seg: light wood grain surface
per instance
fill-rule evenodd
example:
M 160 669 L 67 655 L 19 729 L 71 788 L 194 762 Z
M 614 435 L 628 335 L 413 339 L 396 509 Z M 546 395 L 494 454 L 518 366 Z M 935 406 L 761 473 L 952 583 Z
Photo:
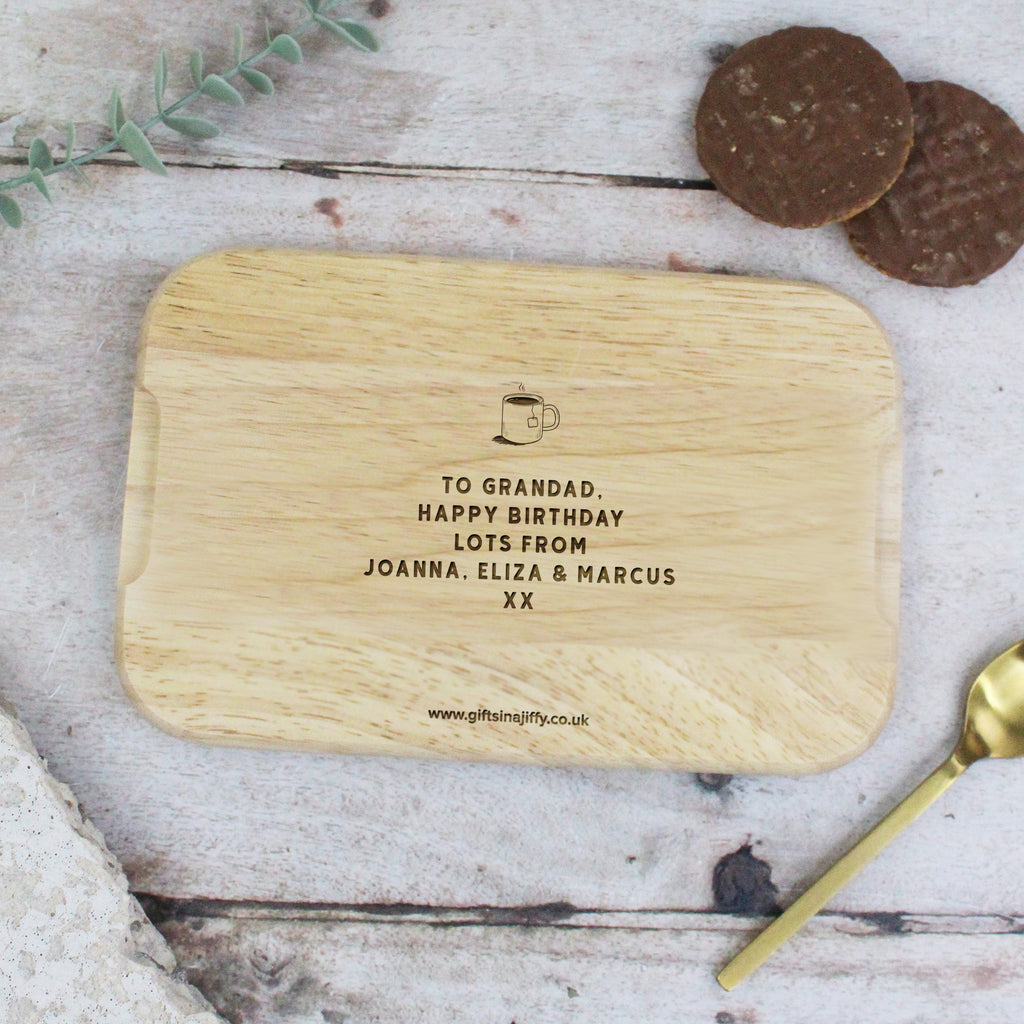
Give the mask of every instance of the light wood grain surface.
M 891 705 L 895 656 L 900 459 L 898 379 L 888 342 L 867 312 L 834 291 L 811 285 L 716 276 L 272 251 L 238 251 L 197 259 L 170 276 L 149 308 L 142 334 L 122 544 L 120 649 L 126 686 L 145 714 L 177 735 L 226 743 L 542 763 L 801 773 L 833 767 L 862 751 L 877 734 Z
M 1020 258 L 981 285 L 947 293 L 886 280 L 852 256 L 840 230 L 789 232 L 756 223 L 710 191 L 677 186 L 700 175 L 687 126 L 716 47 L 792 22 L 831 23 L 869 38 L 911 79 L 942 77 L 973 87 L 1024 120 L 1024 82 L 1018 54 L 1024 14 L 1017 2 L 889 5 L 863 0 L 838 11 L 816 2 L 620 5 L 392 4 L 375 23 L 384 49 L 366 56 L 325 48 L 299 68 L 281 67 L 276 98 L 229 114 L 215 143 L 163 149 L 171 168 L 166 181 L 116 163 L 91 170 L 89 186 L 58 185 L 53 206 L 27 195 L 25 228 L 0 233 L 2 389 L 0 412 L 0 683 L 59 777 L 71 784 L 140 889 L 167 898 L 240 901 L 242 909 L 277 903 L 293 923 L 279 930 L 197 903 L 198 920 L 217 922 L 205 951 L 174 927 L 185 961 L 239 1020 L 443 1020 L 487 1016 L 571 1020 L 594 978 L 620 979 L 612 1006 L 623 1020 L 670 1015 L 660 996 L 695 1021 L 853 1020 L 869 1004 L 885 1019 L 937 1022 L 999 1014 L 1024 992 L 1013 964 L 1020 962 L 1020 765 L 979 765 L 835 901 L 853 927 L 820 921 L 748 989 L 722 995 L 712 975 L 757 923 L 714 911 L 713 868 L 749 842 L 786 903 L 952 745 L 968 676 L 1024 632 L 1022 418 L 1024 271 Z M 214 250 L 264 246 L 658 270 L 687 267 L 827 284 L 866 306 L 894 344 L 904 389 L 904 514 L 898 684 L 892 715 L 876 744 L 848 765 L 818 777 L 700 779 L 683 772 L 535 768 L 210 748 L 169 737 L 144 721 L 121 691 L 114 650 L 118 554 L 137 343 L 147 304 L 164 276 L 186 261 Z M 0 94 L 0 156 L 21 158 L 34 129 L 75 116 L 98 139 L 111 81 L 144 108 L 152 57 L 161 44 L 181 63 L 191 48 L 218 38 L 226 55 L 235 17 L 258 36 L 263 18 L 247 4 L 164 3 L 157 14 L 126 3 L 14 2 L 0 6 L 5 74 Z M 453 909 L 554 906 L 547 916 L 512 915 L 503 931 L 432 927 Z M 701 915 L 704 940 L 661 946 L 642 925 L 666 911 Z M 403 916 L 335 926 L 328 921 L 366 904 L 421 908 L 429 935 Z M 556 918 L 563 905 L 593 909 L 595 929 L 567 935 Z M 602 930 L 604 912 L 638 914 L 636 929 Z M 282 976 L 307 1001 L 276 1002 Z M 450 962 L 480 987 L 462 986 L 443 966 Z

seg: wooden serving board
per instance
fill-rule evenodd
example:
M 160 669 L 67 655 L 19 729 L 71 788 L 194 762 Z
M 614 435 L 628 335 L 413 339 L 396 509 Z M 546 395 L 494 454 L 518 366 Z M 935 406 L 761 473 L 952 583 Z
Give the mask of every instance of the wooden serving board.
M 833 767 L 863 750 L 881 728 L 892 698 L 898 581 L 899 405 L 897 374 L 888 344 L 868 312 L 818 285 L 741 278 L 254 250 L 207 255 L 173 274 L 153 301 L 143 331 L 124 520 L 120 651 L 126 687 L 146 715 L 179 735 L 219 742 L 562 764 L 664 766 L 699 770 L 797 773 Z

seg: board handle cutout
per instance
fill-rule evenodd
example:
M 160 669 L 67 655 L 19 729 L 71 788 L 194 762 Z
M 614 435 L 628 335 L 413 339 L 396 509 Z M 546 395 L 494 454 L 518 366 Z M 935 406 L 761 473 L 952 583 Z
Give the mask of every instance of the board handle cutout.
M 880 445 L 879 459 L 878 504 L 876 510 L 875 546 L 877 599 L 879 610 L 885 621 L 895 626 L 899 619 L 900 574 L 901 570 L 900 552 L 902 509 L 902 443 L 898 432 L 893 431 L 884 437 Z
M 148 561 L 154 509 L 158 441 L 160 425 L 160 407 L 155 397 L 143 388 L 136 387 L 134 394 L 131 437 L 129 453 L 123 517 L 119 575 L 119 585 L 123 588 L 141 576 Z

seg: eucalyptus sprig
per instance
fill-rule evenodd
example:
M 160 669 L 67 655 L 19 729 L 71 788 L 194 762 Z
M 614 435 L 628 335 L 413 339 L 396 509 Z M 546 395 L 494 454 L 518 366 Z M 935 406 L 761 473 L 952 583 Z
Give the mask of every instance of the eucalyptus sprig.
M 266 47 L 243 59 L 244 37 L 241 25 L 234 26 L 232 67 L 219 73 L 205 71 L 202 51 L 194 51 L 189 57 L 189 71 L 195 88 L 170 104 L 164 103 L 168 77 L 167 51 L 162 49 L 155 60 L 154 81 L 155 113 L 141 123 L 127 116 L 118 90 L 115 86 L 108 103 L 107 120 L 113 137 L 106 143 L 75 157 L 75 125 L 67 126 L 64 142 L 64 159 L 58 162 L 44 139 L 35 137 L 28 148 L 28 172 L 0 182 L 0 220 L 15 229 L 23 224 L 23 208 L 9 193 L 20 186 L 34 185 L 47 201 L 53 201 L 46 178 L 68 170 L 82 176 L 81 166 L 117 150 L 122 150 L 140 167 L 163 176 L 168 172 L 148 136 L 151 129 L 160 124 L 184 136 L 205 141 L 221 134 L 218 124 L 204 117 L 179 113 L 202 97 L 228 105 L 243 105 L 244 95 L 232 80 L 247 84 L 257 95 L 268 96 L 275 92 L 272 79 L 256 66 L 272 56 L 297 65 L 304 57 L 298 38 L 313 31 L 324 31 L 359 50 L 376 53 L 380 45 L 371 31 L 360 22 L 328 16 L 341 0 L 303 0 L 309 15 L 289 32 L 273 34 L 266 24 Z

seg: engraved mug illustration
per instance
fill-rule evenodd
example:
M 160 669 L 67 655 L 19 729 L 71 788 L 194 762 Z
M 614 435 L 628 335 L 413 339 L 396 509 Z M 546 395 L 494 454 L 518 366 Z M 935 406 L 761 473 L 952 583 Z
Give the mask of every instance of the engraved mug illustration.
M 505 441 L 516 444 L 530 444 L 541 440 L 544 432 L 557 428 L 561 417 L 556 406 L 546 405 L 540 395 L 524 391 L 517 391 L 504 396 L 502 400 L 502 413 L 501 436 Z

